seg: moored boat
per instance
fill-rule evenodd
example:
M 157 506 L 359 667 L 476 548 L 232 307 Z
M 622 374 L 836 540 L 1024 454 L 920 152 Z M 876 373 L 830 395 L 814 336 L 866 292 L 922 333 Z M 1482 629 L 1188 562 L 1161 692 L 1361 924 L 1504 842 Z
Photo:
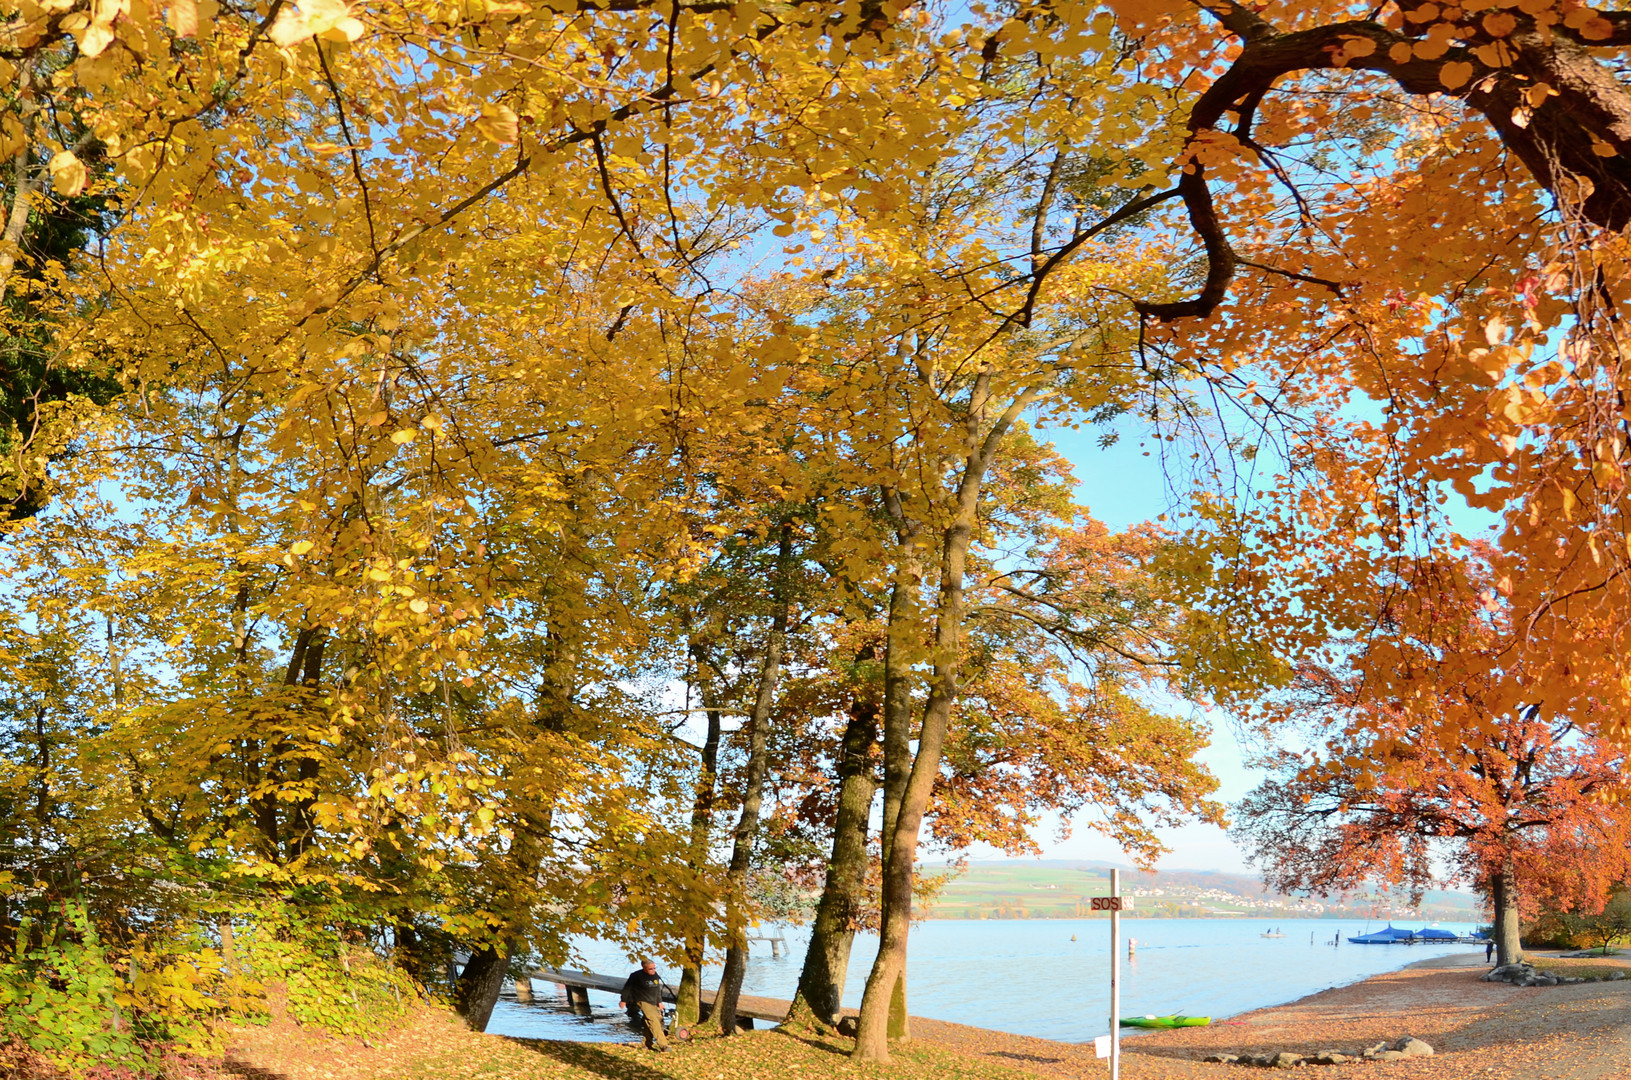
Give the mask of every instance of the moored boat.
M 1390 922 L 1385 929 L 1364 935 L 1348 937 L 1351 943 L 1362 944 L 1408 944 L 1417 940 L 1416 934 L 1412 931 L 1392 927 Z

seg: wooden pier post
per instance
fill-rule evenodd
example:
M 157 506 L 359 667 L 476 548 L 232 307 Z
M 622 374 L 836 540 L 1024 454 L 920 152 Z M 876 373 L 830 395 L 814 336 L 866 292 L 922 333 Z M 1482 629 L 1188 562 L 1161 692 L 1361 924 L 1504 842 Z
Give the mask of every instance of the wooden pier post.
M 591 1012 L 586 987 L 565 986 L 569 1007 L 576 1013 L 580 1015 L 587 1015 Z
M 517 976 L 514 981 L 516 999 L 520 1003 L 530 1004 L 535 1000 L 531 978 L 527 976 Z

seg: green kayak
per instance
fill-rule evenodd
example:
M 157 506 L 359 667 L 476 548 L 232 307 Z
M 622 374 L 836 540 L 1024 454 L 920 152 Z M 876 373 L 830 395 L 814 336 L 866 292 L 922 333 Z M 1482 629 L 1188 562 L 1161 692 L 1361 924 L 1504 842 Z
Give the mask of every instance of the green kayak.
M 1164 1029 L 1207 1026 L 1210 1022 L 1210 1017 L 1172 1016 L 1161 1016 L 1148 1015 L 1141 1017 L 1125 1017 L 1120 1020 L 1121 1027 Z

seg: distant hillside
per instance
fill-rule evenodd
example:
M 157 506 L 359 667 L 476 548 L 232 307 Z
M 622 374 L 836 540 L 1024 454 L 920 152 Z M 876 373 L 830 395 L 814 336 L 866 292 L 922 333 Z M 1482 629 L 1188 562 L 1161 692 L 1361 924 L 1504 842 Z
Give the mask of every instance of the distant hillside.
M 1122 867 L 1123 894 L 1134 897 L 1133 917 L 1185 917 L 1262 916 L 1281 918 L 1399 918 L 1405 920 L 1475 922 L 1484 917 L 1479 899 L 1467 893 L 1429 891 L 1418 909 L 1410 907 L 1404 895 L 1383 893 L 1325 898 L 1272 894 L 1257 877 L 1216 871 L 1170 870 L 1147 872 Z M 921 913 L 931 918 L 1057 918 L 1090 917 L 1089 898 L 1108 894 L 1110 862 L 1051 860 L 970 862 L 960 875 L 953 866 L 925 867 L 926 874 L 951 874 L 934 903 Z

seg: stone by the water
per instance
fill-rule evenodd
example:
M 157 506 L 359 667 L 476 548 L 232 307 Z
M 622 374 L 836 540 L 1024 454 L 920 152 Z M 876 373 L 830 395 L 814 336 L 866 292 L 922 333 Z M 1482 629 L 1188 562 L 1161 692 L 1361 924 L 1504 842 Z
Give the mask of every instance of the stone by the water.
M 1425 1042 L 1407 1035 L 1397 1041 L 1392 1049 L 1407 1056 L 1431 1056 L 1434 1052 L 1433 1048 Z

